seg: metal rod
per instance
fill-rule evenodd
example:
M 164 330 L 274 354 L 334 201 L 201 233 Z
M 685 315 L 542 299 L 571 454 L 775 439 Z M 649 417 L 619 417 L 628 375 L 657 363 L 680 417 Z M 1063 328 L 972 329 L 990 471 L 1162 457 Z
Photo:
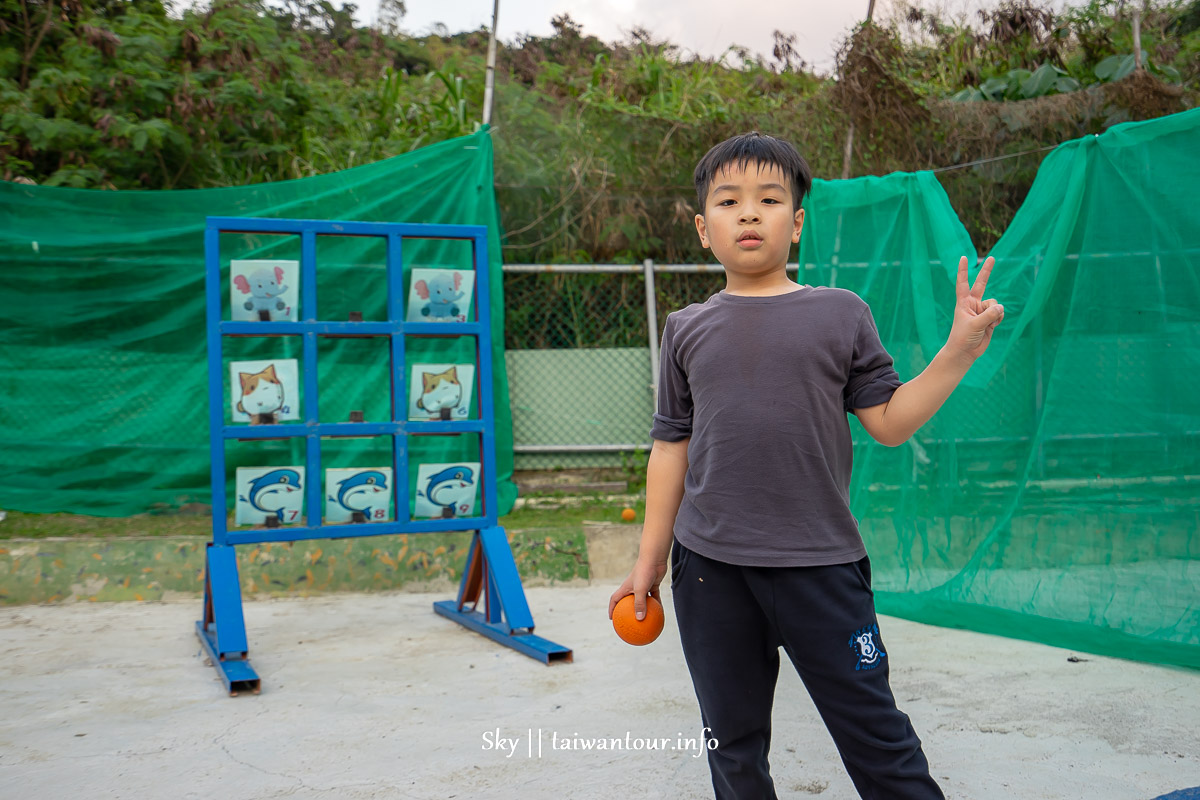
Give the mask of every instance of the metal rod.
M 522 264 L 504 264 L 503 271 L 507 273 L 571 273 L 594 274 L 645 274 L 645 265 L 605 264 Z M 723 274 L 723 267 L 719 264 L 653 264 L 652 270 L 656 273 L 702 273 Z M 785 268 L 790 271 L 796 271 L 800 265 L 796 263 L 788 263 Z
M 654 273 L 654 260 L 647 259 L 643 262 L 648 330 L 648 340 L 650 353 L 651 375 L 650 387 L 652 392 L 653 408 L 657 409 L 657 395 L 659 368 L 659 348 L 656 297 Z
M 972 167 L 997 161 L 1053 150 L 1060 146 L 1056 144 L 1003 155 L 973 160 L 973 161 L 936 168 L 928 171 L 933 173 L 937 173 Z
M 494 0 L 493 17 L 491 29 L 489 35 L 485 81 L 485 88 L 482 124 L 486 125 L 490 124 L 494 95 L 494 89 L 496 54 L 496 46 L 498 14 L 500 0 Z
M 1045 402 L 1045 380 L 1043 355 L 1044 345 L 1044 338 L 1043 317 L 1039 313 L 1033 322 L 1035 374 L 1034 395 L 1034 407 L 1033 430 L 1031 435 L 1035 435 L 1041 424 Z M 1045 463 L 1044 442 L 1039 440 L 1037 444 L 1036 469 L 1036 474 L 1039 479 L 1044 478 L 1045 470 Z M 1043 258 L 1043 254 L 1039 253 L 1033 267 L 1033 282 L 1036 286 L 1038 276 Z
M 206 298 L 210 450 L 210 473 L 212 492 L 213 524 L 213 544 L 226 545 L 227 525 L 225 511 L 227 507 L 226 492 L 226 464 L 225 443 L 220 434 L 224 424 L 223 373 L 223 338 L 217 333 L 222 315 L 220 269 L 220 230 L 209 221 L 205 233 L 206 284 Z
M 844 181 L 850 178 L 851 160 L 855 127 L 853 122 L 851 122 L 848 129 L 844 146 L 843 161 L 843 165 L 841 177 Z
M 629 452 L 650 449 L 651 443 L 649 442 L 638 444 L 595 444 L 573 445 L 514 445 L 514 452 L 530 454 L 547 453 L 581 453 L 604 452 Z
M 1143 476 L 1124 478 L 1059 478 L 1028 480 L 971 480 L 968 484 L 987 489 L 1036 488 L 1044 490 L 1065 490 L 1082 488 L 1103 489 L 1150 485 L 1161 486 L 1174 486 L 1200 483 L 1200 475 L 1173 475 L 1169 476 Z M 871 493 L 901 491 L 904 487 L 898 484 L 872 483 L 866 490 Z
M 1159 300 L 1159 315 L 1163 330 L 1169 330 L 1168 310 L 1171 306 L 1165 284 L 1159 239 L 1158 226 L 1151 222 L 1149 229 L 1154 256 L 1155 275 Z M 1144 148 L 1140 148 L 1140 155 L 1142 178 L 1146 185 L 1150 185 L 1153 173 L 1148 152 Z M 1168 405 L 1167 410 L 1168 419 L 1178 409 L 1170 407 L 1179 401 L 1164 382 L 1160 395 Z M 1171 455 L 1172 437 L 1162 437 L 1163 457 L 1169 461 Z M 1140 53 L 1140 48 L 1137 41 L 1136 32 L 1138 30 L 1135 15 L 1135 52 Z M 1158 380 L 1162 380 L 1162 373 L 1155 371 Z
M 844 147 L 842 177 L 843 180 L 850 178 L 851 161 L 853 149 L 853 143 L 855 127 L 852 120 L 848 129 Z M 869 0 L 868 10 L 865 22 L 869 26 L 872 22 L 875 0 Z
M 544 273 L 629 274 L 640 274 L 644 272 L 644 265 L 606 264 L 504 264 L 503 271 L 507 273 Z M 1191 256 L 1200 255 L 1200 247 L 1166 250 L 1152 250 L 1085 254 L 1090 259 L 1131 258 L 1160 258 L 1168 256 Z M 653 268 L 655 273 L 707 273 L 720 274 L 723 270 L 720 264 L 656 264 Z M 891 261 L 869 262 L 856 261 L 852 262 L 838 261 L 835 265 L 839 268 L 863 268 L 917 266 L 920 262 L 909 260 L 893 260 Z M 1076 253 L 1068 253 L 1063 256 L 1063 260 L 1079 260 L 1083 255 Z M 805 269 L 817 269 L 826 265 L 807 262 L 803 265 Z M 785 266 L 788 271 L 796 271 L 800 265 L 796 263 L 790 263 Z M 941 264 L 941 261 L 932 259 L 923 263 L 931 265 Z
M 1142 68 L 1140 23 L 1141 19 L 1141 9 L 1135 6 L 1132 12 L 1132 30 L 1135 65 L 1138 70 Z
M 840 258 L 840 253 L 842 238 L 842 232 L 844 216 L 844 212 L 839 212 L 836 226 L 832 253 L 829 262 L 830 266 L 829 281 L 830 288 L 836 288 L 839 269 L 841 265 Z
M 520 444 L 514 446 L 514 452 L 523 454 L 558 453 L 630 452 L 649 449 L 651 442 L 637 444 L 633 443 L 615 444 Z M 1200 431 L 1187 431 L 1183 432 L 1112 433 L 1094 434 L 1066 434 L 1043 437 L 1040 442 L 1066 442 L 1100 440 L 1157 439 L 1163 438 L 1200 436 Z M 968 438 L 934 438 L 920 441 L 922 446 L 927 447 L 949 444 L 958 446 L 1008 444 L 1017 444 L 1031 442 L 1035 436 L 1017 436 Z

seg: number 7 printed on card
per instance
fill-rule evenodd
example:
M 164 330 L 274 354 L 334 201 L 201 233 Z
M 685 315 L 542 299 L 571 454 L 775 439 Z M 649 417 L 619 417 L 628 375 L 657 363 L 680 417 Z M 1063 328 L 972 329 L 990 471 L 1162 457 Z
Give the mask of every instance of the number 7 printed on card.
M 235 524 L 240 525 L 289 524 L 303 523 L 303 515 L 305 466 L 289 466 L 285 467 L 239 467 L 236 471 L 236 491 Z M 267 522 L 273 518 L 275 523 Z

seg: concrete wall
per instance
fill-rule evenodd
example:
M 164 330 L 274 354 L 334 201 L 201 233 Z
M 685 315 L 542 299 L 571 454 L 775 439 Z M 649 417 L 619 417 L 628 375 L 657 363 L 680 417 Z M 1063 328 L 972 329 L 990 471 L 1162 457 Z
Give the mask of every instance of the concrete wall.
M 201 595 L 207 536 L 168 537 L 13 539 L 0 541 L 0 606 L 21 604 L 122 601 L 149 601 Z M 305 596 L 341 591 L 452 591 L 460 581 L 471 536 L 470 531 L 244 545 L 236 549 L 240 583 L 244 596 Z M 589 578 L 587 551 L 583 533 L 551 541 L 540 531 L 509 530 L 509 539 L 524 586 L 570 581 Z

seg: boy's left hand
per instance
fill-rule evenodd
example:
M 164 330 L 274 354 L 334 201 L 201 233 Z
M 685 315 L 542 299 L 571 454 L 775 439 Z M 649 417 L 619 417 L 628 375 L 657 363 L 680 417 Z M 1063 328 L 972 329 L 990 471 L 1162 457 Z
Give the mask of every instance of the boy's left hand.
M 985 261 L 973 285 L 968 284 L 968 260 L 965 256 L 960 259 L 956 287 L 957 300 L 947 346 L 952 351 L 974 360 L 985 352 L 991 340 L 993 329 L 1003 320 L 1004 308 L 994 299 L 983 300 L 983 295 L 995 261 L 990 255 Z

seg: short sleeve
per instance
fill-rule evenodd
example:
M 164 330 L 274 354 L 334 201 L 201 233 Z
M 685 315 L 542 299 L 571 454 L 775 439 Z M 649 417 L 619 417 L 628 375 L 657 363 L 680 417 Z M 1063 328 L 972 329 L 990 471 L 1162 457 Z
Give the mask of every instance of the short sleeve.
M 692 432 L 693 405 L 688 378 L 678 360 L 675 339 L 675 328 L 673 315 L 669 315 L 665 324 L 660 350 L 660 364 L 657 394 L 657 410 L 653 417 L 653 423 L 650 434 L 653 439 L 669 442 L 681 441 L 690 437 Z
M 856 328 L 852 359 L 846 385 L 843 393 L 844 409 L 849 412 L 859 408 L 867 408 L 888 402 L 902 382 L 893 366 L 893 360 L 882 344 L 869 307 L 864 312 Z

